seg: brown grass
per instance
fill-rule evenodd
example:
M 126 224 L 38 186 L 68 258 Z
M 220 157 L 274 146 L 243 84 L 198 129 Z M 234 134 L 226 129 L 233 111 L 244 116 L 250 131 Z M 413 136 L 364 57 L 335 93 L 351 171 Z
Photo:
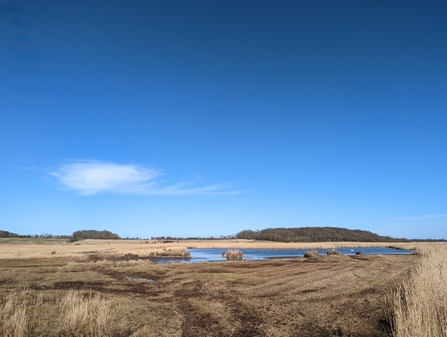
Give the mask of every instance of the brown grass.
M 69 290 L 66 294 L 59 298 L 44 299 L 42 295 L 37 297 L 33 296 L 29 288 L 17 290 L 6 297 L 6 301 L 0 305 L 0 336 L 22 337 L 35 335 L 40 336 L 104 336 L 107 332 L 107 324 L 110 319 L 110 312 L 111 302 L 103 296 L 90 292 L 86 293 L 73 290 Z
M 69 290 L 66 295 L 62 298 L 60 305 L 62 312 L 61 318 L 62 322 L 62 326 L 65 333 L 77 335 L 101 336 L 105 333 L 109 317 L 111 303 L 108 300 L 91 292 L 86 294 L 80 293 L 79 291 Z
M 447 337 L 447 244 L 442 244 L 432 244 L 421 247 L 418 251 L 419 260 L 412 270 L 396 286 L 390 297 L 391 318 L 393 327 L 393 335 L 396 337 Z
M 21 292 L 14 292 L 7 296 L 6 301 L 0 308 L 0 335 L 5 336 L 18 337 L 22 337 L 26 336 L 26 330 L 28 319 L 27 321 L 26 310 L 27 305 L 23 298 L 26 296 L 26 290 Z

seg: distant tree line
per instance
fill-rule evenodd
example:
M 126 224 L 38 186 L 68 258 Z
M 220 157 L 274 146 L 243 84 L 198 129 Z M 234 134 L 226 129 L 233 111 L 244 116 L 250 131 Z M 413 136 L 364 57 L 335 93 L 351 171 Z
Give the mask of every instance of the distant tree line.
M 352 230 L 343 228 L 331 227 L 302 227 L 300 228 L 270 228 L 258 231 L 246 230 L 237 233 L 236 238 L 241 239 L 247 239 L 262 240 L 282 242 L 326 242 L 330 241 L 337 242 L 347 241 L 360 242 L 382 242 L 409 241 L 405 239 L 397 239 L 387 236 L 383 236 L 364 230 Z
M 120 239 L 119 235 L 106 230 L 101 231 L 93 230 L 82 230 L 76 231 L 71 235 L 55 235 L 48 233 L 29 235 L 21 235 L 4 230 L 0 230 L 0 238 L 28 238 L 51 239 L 63 239 L 72 241 L 76 241 L 86 239 Z
M 120 239 L 119 235 L 106 230 L 101 231 L 93 230 L 81 230 L 73 232 L 72 239 L 72 241 L 76 241 L 86 239 Z
M 151 237 L 151 240 L 173 240 L 177 241 L 182 240 L 221 240 L 234 239 L 237 237 L 234 235 L 221 235 L 217 237 L 212 236 L 206 237 L 179 237 L 165 236 Z
M 19 235 L 11 232 L 7 231 L 0 230 L 0 238 L 9 238 L 20 237 Z

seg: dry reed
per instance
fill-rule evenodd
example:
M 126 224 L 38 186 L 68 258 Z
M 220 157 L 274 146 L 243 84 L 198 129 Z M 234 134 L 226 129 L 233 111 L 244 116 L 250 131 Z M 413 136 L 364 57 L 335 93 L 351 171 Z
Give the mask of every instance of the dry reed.
M 107 322 L 109 318 L 110 304 L 106 299 L 92 293 L 84 294 L 80 293 L 79 291 L 69 290 L 66 295 L 62 298 L 61 304 L 62 314 L 62 322 L 63 332 L 76 335 L 102 336 L 106 329 Z
M 78 291 L 70 290 L 63 296 L 58 299 L 54 298 L 49 300 L 44 300 L 42 296 L 34 297 L 27 288 L 21 290 L 15 291 L 6 297 L 4 303 L 0 303 L 0 336 L 16 337 L 37 336 L 103 336 L 107 335 L 109 330 L 108 323 L 111 317 L 110 311 L 111 303 L 108 299 L 91 293 L 83 293 Z
M 304 258 L 310 258 L 319 257 L 320 255 L 318 251 L 314 250 L 315 251 L 309 251 L 304 253 Z
M 7 296 L 6 301 L 4 305 L 0 306 L 0 334 L 4 336 L 17 337 L 22 337 L 26 336 L 26 332 L 27 322 L 25 297 L 28 290 L 26 289 L 20 292 L 16 291 Z
M 447 282 L 447 246 L 443 244 L 436 245 L 432 244 L 424 247 L 418 250 L 419 260 L 409 274 L 405 275 L 401 281 L 395 288 L 389 298 L 391 323 L 394 337 L 443 337 L 447 336 L 447 290 L 446 286 Z
M 337 250 L 334 249 L 326 251 L 326 255 L 340 255 L 340 252 Z
M 165 250 L 154 252 L 151 253 L 150 256 L 158 257 L 162 257 L 183 258 L 189 258 L 190 256 L 190 252 L 187 250 L 175 250 L 167 249 L 169 250 Z
M 230 261 L 241 261 L 243 258 L 243 254 L 241 251 L 237 250 L 228 250 L 225 255 L 227 260 Z

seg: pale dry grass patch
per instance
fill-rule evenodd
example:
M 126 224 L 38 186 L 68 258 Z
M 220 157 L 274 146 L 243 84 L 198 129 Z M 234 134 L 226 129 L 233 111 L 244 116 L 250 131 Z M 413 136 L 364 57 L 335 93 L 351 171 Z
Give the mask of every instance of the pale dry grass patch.
M 4 305 L 0 306 L 0 333 L 2 336 L 21 337 L 26 336 L 26 329 L 28 320 L 26 314 L 26 303 L 24 300 L 27 290 L 20 292 L 15 291 L 11 294 L 7 296 L 6 301 Z
M 436 244 L 430 244 L 420 245 L 418 251 L 419 259 L 414 267 L 397 285 L 389 297 L 390 313 L 394 337 L 443 337 L 447 336 L 447 249 L 447 244 L 443 243 Z
M 86 240 L 70 243 L 63 241 L 51 242 L 51 244 L 39 244 L 30 238 L 29 244 L 22 239 L 18 239 L 16 244 L 13 239 L 5 242 L 0 242 L 0 259 L 37 259 L 60 258 L 68 258 L 77 261 L 87 260 L 93 255 L 103 257 L 118 257 L 130 254 L 141 257 L 156 256 L 173 256 L 176 254 L 183 256 L 187 256 L 187 244 L 174 242 L 166 244 L 161 243 L 147 244 L 143 241 L 129 240 Z
M 62 321 L 62 328 L 63 332 L 78 335 L 101 336 L 105 333 L 108 320 L 109 320 L 110 302 L 101 296 L 90 293 L 84 294 L 78 291 L 69 290 L 65 296 L 61 299 Z
M 0 301 L 0 335 L 11 337 L 42 336 L 106 336 L 110 328 L 108 324 L 111 318 L 111 301 L 103 296 L 97 295 L 91 292 L 85 293 L 79 291 L 69 290 L 64 296 L 60 297 L 44 298 L 42 294 L 35 296 L 27 289 L 17 290 L 8 295 L 2 304 Z

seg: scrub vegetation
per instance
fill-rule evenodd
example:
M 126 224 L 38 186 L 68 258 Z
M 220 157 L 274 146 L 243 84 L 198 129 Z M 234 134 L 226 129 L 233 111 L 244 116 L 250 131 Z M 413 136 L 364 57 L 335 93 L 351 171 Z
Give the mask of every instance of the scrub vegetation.
M 326 255 L 317 258 L 282 260 L 160 265 L 141 259 L 115 259 L 103 258 L 110 248 L 115 255 L 120 244 L 125 252 L 142 252 L 138 248 L 154 246 L 155 250 L 179 249 L 179 243 L 125 242 L 120 240 L 106 241 L 84 240 L 79 247 L 72 243 L 52 243 L 49 239 L 47 244 L 39 244 L 58 253 L 37 257 L 29 253 L 26 258 L 0 258 L 0 336 L 11 336 L 195 336 L 373 336 L 445 336 L 445 264 L 447 248 L 444 243 L 412 244 L 419 250 L 417 255 L 358 256 Z M 13 245 L 22 252 L 40 247 L 36 243 L 17 240 L 17 244 L 0 242 L 0 251 Z M 84 253 L 73 254 L 72 248 L 80 248 Z M 253 245 L 246 241 L 234 244 Z M 398 245 L 403 248 L 411 248 L 406 244 Z

